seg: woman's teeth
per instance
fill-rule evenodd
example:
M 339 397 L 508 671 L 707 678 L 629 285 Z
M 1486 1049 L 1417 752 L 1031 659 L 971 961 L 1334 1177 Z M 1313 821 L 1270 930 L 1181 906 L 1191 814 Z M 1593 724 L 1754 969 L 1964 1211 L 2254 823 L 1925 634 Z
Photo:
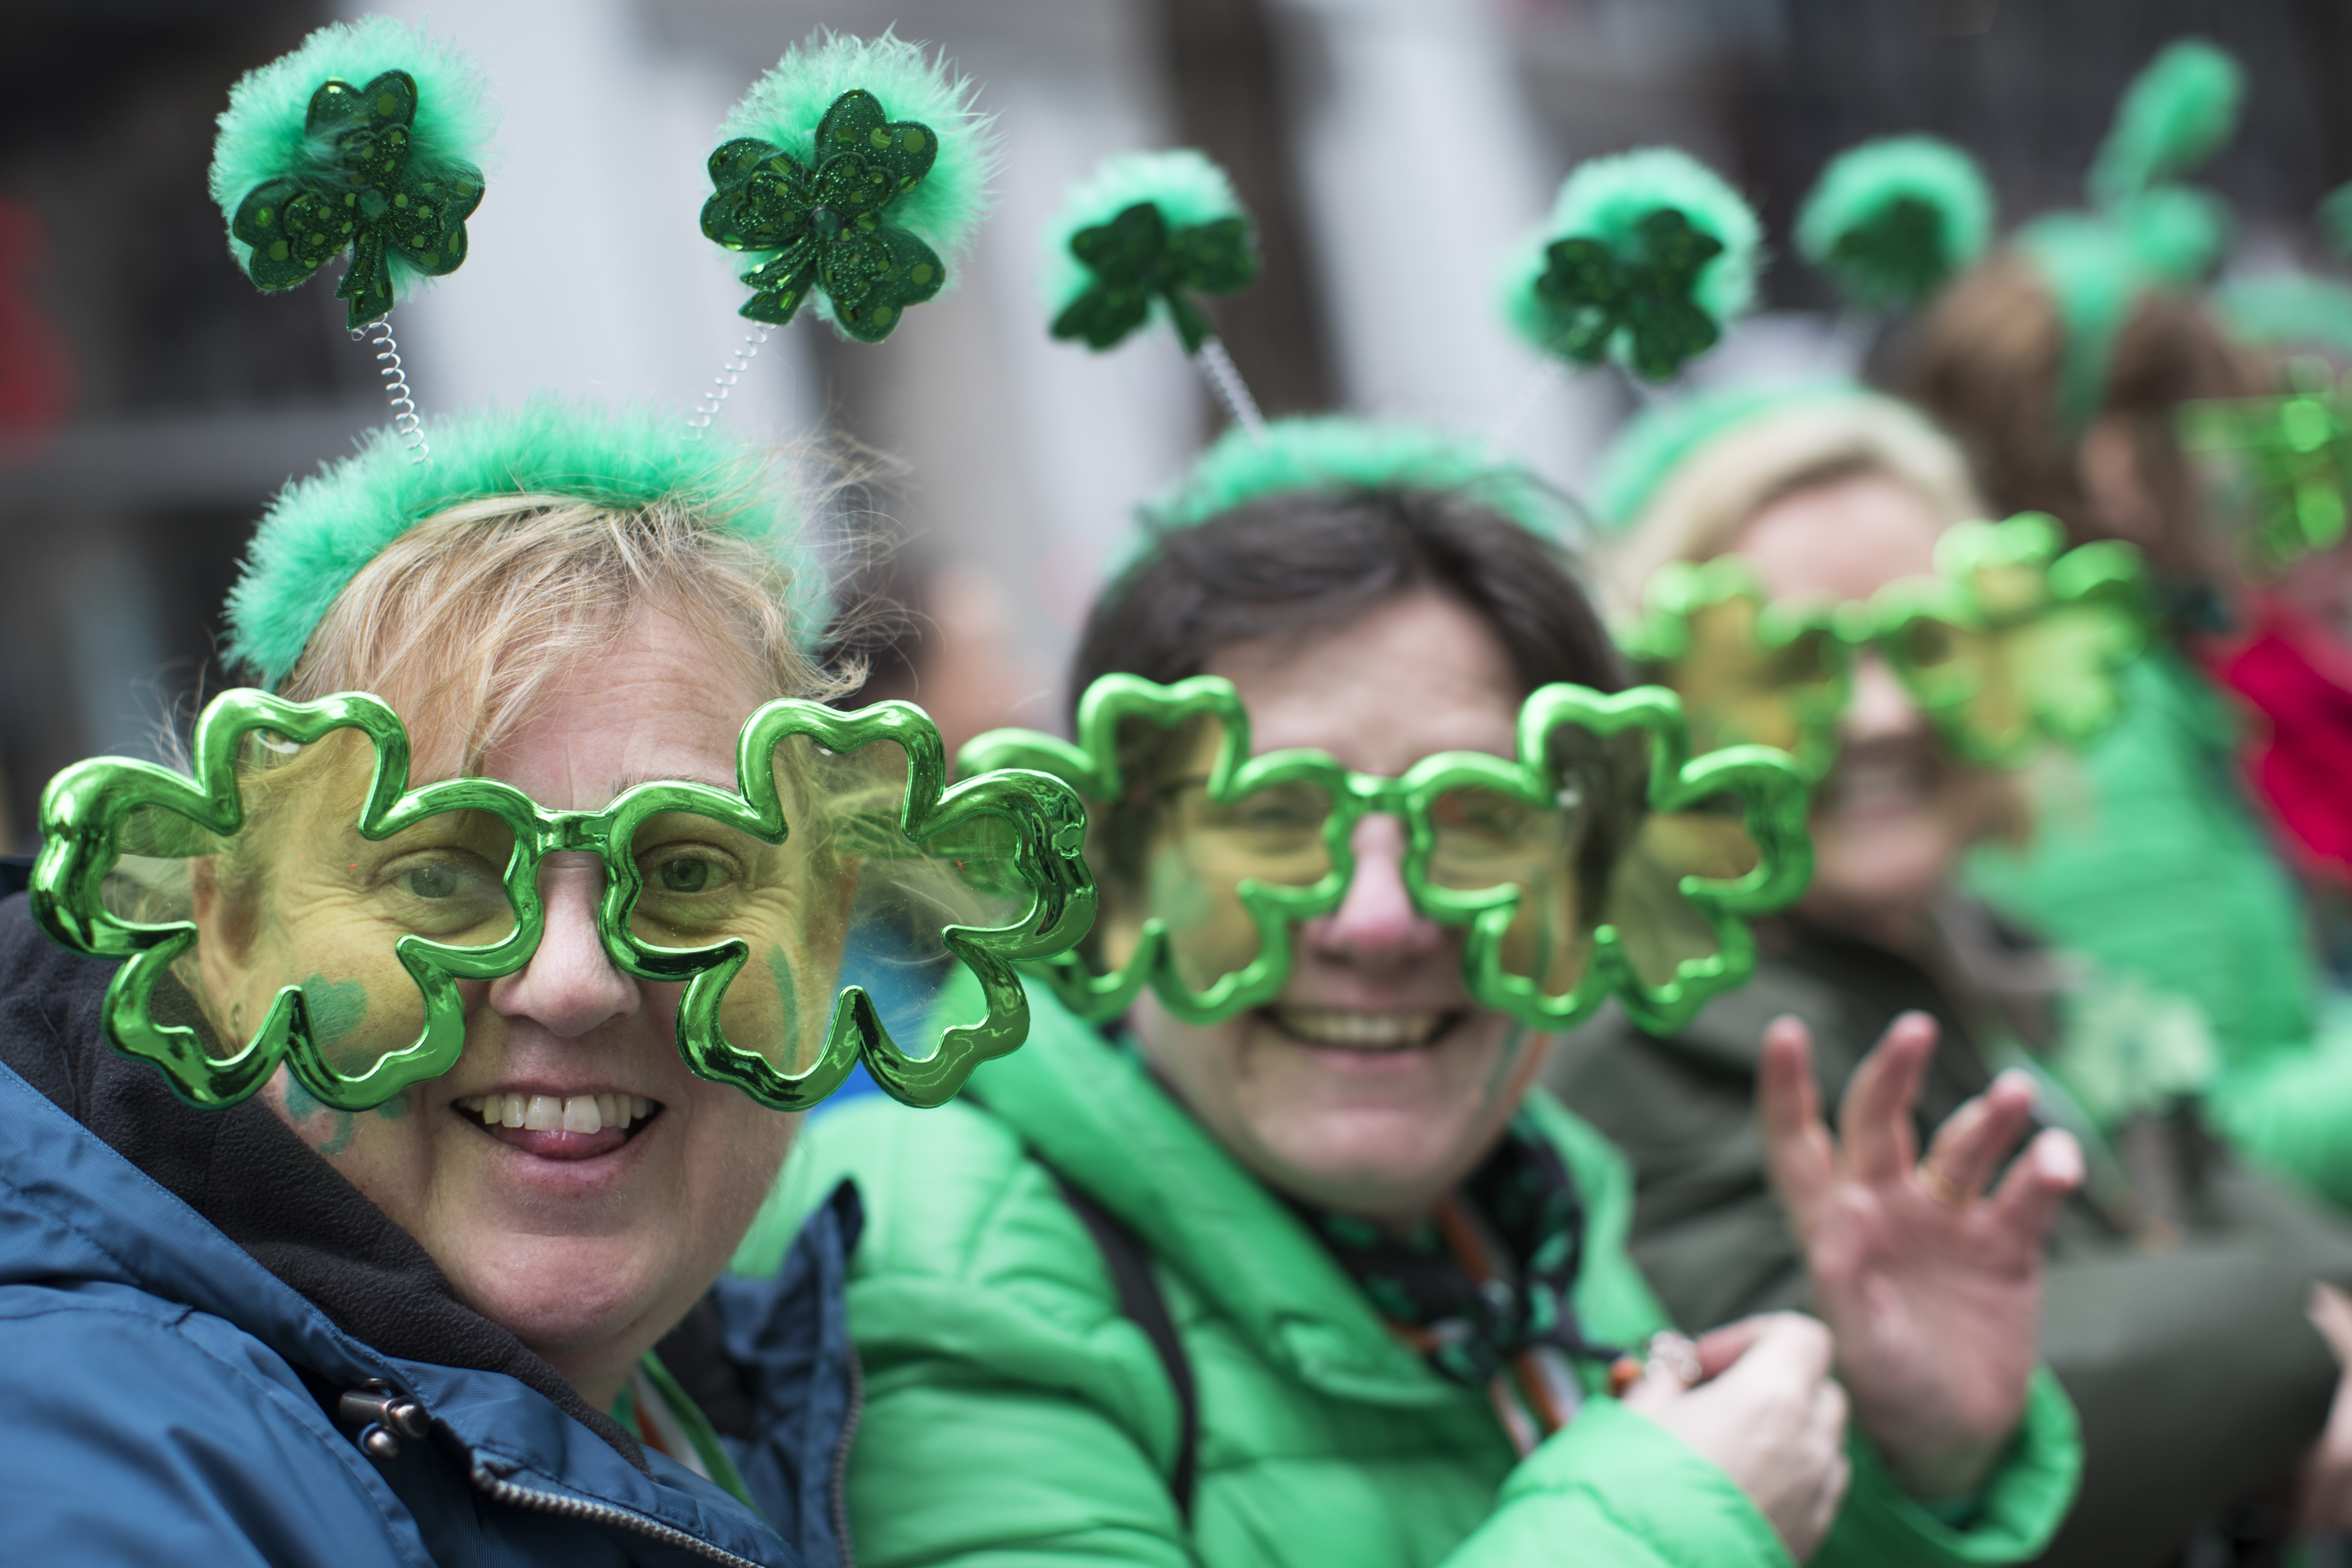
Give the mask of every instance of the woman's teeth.
M 1317 1045 L 1367 1051 L 1414 1048 L 1426 1044 L 1442 1032 L 1449 1016 L 1442 1012 L 1377 1012 L 1277 1006 L 1269 1010 L 1277 1027 L 1294 1037 Z
M 632 1121 L 646 1120 L 656 1108 L 654 1102 L 644 1097 L 608 1093 L 577 1095 L 566 1098 L 508 1093 L 461 1097 L 454 1102 L 459 1110 L 480 1117 L 484 1126 L 591 1134 L 611 1128 L 626 1129 Z

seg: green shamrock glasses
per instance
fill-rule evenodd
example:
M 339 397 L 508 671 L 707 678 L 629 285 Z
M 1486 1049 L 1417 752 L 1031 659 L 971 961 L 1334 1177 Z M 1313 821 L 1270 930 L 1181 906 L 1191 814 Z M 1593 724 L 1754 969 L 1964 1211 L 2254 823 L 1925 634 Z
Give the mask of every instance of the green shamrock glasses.
M 1569 684 L 1542 688 L 1522 707 L 1517 758 L 1454 752 L 1426 757 L 1399 779 L 1352 773 L 1322 752 L 1284 751 L 1252 757 L 1247 715 L 1229 681 L 1202 676 L 1168 686 L 1115 674 L 1097 680 L 1081 699 L 1076 744 L 1028 731 L 999 731 L 974 739 L 958 759 L 967 776 L 1002 768 L 1034 770 L 1069 781 L 1092 811 L 1088 855 L 1101 880 L 1102 916 L 1087 942 L 1035 966 L 1074 1009 L 1096 1021 L 1121 1014 L 1147 984 L 1175 1016 L 1216 1022 L 1275 999 L 1289 978 L 1297 925 L 1339 909 L 1353 873 L 1353 827 L 1367 814 L 1397 815 L 1408 826 L 1402 877 L 1414 904 L 1430 919 L 1465 930 L 1464 982 L 1476 1000 L 1547 1031 L 1570 1026 L 1613 994 L 1643 1026 L 1668 1032 L 1753 971 L 1753 942 L 1740 917 L 1788 904 L 1810 875 L 1805 781 L 1784 755 L 1753 745 L 1692 760 L 1675 698 L 1654 687 L 1608 696 Z
M 409 738 L 391 709 L 365 693 L 300 703 L 239 689 L 209 704 L 193 735 L 193 777 L 151 763 L 100 757 L 67 769 L 46 791 L 31 908 L 47 932 L 70 949 L 126 961 L 108 990 L 104 1025 L 116 1049 L 154 1064 L 189 1103 L 225 1107 L 253 1094 L 283 1063 L 319 1100 L 343 1110 L 367 1110 L 453 1068 L 465 1046 L 467 1002 L 458 986 L 517 973 L 541 948 L 549 894 L 580 862 L 543 866 L 553 854 L 595 857 L 594 928 L 609 961 L 633 977 L 677 984 L 675 1038 L 692 1069 L 777 1110 L 804 1110 L 837 1089 L 861 1056 L 882 1088 L 912 1105 L 942 1103 L 979 1064 L 1024 1039 L 1028 1011 L 1013 963 L 1045 960 L 1071 947 L 1091 924 L 1096 895 L 1082 858 L 1085 808 L 1067 784 L 1035 773 L 989 773 L 946 788 L 942 742 L 919 709 L 888 702 L 848 715 L 803 700 L 768 703 L 740 731 L 736 789 L 667 780 L 633 786 L 602 811 L 548 811 L 500 781 L 467 777 L 409 787 Z M 945 1018 L 937 1051 L 913 1056 L 889 1038 L 866 990 L 836 985 L 852 945 L 909 965 L 960 960 L 978 979 L 968 1018 Z
M 2119 669 L 2146 647 L 2150 618 L 2139 555 L 2128 545 L 2103 541 L 2060 553 L 2063 538 L 2053 519 L 2029 512 L 2000 523 L 1969 523 L 1948 530 L 1937 545 L 1937 575 L 1891 584 L 1867 602 L 1818 608 L 1767 604 L 1754 577 L 1738 556 L 1664 567 L 1652 580 L 1644 620 L 1620 640 L 1639 667 L 1680 693 L 1698 748 L 1755 743 L 1788 752 L 1815 778 L 1829 768 L 1857 658 L 1876 649 L 1957 752 L 1972 761 L 2004 767 L 2021 763 L 2049 739 L 2081 743 L 2110 723 L 2120 708 Z

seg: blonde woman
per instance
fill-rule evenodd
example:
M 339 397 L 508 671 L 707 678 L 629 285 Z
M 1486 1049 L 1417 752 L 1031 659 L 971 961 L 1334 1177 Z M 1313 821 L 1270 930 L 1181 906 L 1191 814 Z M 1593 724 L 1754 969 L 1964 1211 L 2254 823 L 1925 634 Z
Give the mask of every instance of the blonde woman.
M 1822 1093 L 1834 1098 L 1869 1045 L 1889 1027 L 1938 1037 L 1919 1113 L 1944 1116 L 2008 1064 L 2031 1064 L 2040 1076 L 2043 1115 L 2062 1120 L 2086 1141 L 2093 1177 L 2052 1235 L 2043 1353 L 2074 1398 L 2084 1422 L 2085 1489 L 2051 1562 L 2153 1562 L 2180 1551 L 2201 1532 L 2343 1529 L 2348 1452 L 2335 1428 L 2322 1440 L 2337 1372 L 2328 1343 L 2305 1318 L 2315 1280 L 2352 1281 L 2352 1228 L 2246 1170 L 2203 1137 L 2196 1100 L 2213 1061 L 2209 1032 L 2192 1005 L 2060 959 L 1959 890 L 1957 874 L 1971 847 L 2030 833 L 2013 777 L 1966 728 L 1966 710 L 1930 709 L 1916 674 L 1920 656 L 1885 607 L 1949 581 L 1937 546 L 1955 527 L 1982 514 L 1958 452 L 1903 405 L 1847 386 L 1725 397 L 1640 429 L 1621 450 L 1603 496 L 1624 530 L 1613 560 L 1622 605 L 1702 580 L 1745 586 L 1718 603 L 1780 618 L 1777 636 L 1707 637 L 1695 616 L 1682 650 L 1648 672 L 1683 689 L 1699 724 L 1725 736 L 1802 746 L 1811 734 L 1822 771 L 1809 826 L 1816 850 L 1815 878 L 1801 903 L 1759 931 L 1763 958 L 1746 990 L 1716 1001 L 1688 1029 L 1667 1040 L 1618 1022 L 1570 1040 L 1549 1081 L 1633 1157 L 1639 1189 L 1633 1247 L 1670 1310 L 1687 1328 L 1808 1299 L 1799 1242 L 1777 1213 L 1763 1149 L 1749 1128 L 1759 1068 L 1757 1041 L 1778 1015 L 1795 1015 L 1814 1031 Z M 1790 629 L 1838 624 L 1851 650 L 1848 678 L 1824 712 L 1818 668 L 1799 668 L 1795 654 L 1813 646 Z M 2282 1511 L 2289 1483 L 2302 1482 L 2299 1516 Z

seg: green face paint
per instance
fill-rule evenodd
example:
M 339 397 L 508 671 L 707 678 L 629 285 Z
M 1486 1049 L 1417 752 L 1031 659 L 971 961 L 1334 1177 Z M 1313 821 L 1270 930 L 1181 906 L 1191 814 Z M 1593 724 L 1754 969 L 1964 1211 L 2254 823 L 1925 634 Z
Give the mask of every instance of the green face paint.
M 690 1068 L 778 1110 L 804 1110 L 836 1089 L 861 1057 L 884 1089 L 912 1104 L 943 1102 L 979 1062 L 1013 1048 L 1026 1036 L 1026 1003 L 1010 965 L 1066 951 L 1091 923 L 1095 894 L 1082 858 L 1083 806 L 1066 784 L 1037 774 L 994 774 L 948 786 L 939 734 L 919 709 L 889 702 L 851 715 L 802 700 L 769 703 L 740 732 L 736 789 L 686 783 L 640 784 L 600 812 L 548 810 L 496 779 L 461 778 L 410 787 L 408 734 L 387 706 L 362 693 L 300 704 L 244 689 L 210 703 L 194 730 L 193 777 L 126 759 L 95 759 L 61 773 L 45 795 L 32 910 L 50 937 L 79 952 L 127 960 L 111 982 L 106 1027 L 114 1048 L 155 1064 L 184 1100 L 202 1107 L 236 1104 L 285 1065 L 310 1104 L 346 1111 L 405 1105 L 406 1090 L 452 1068 L 466 1043 L 461 984 L 511 974 L 530 963 L 546 927 L 537 873 L 546 855 L 585 852 L 604 862 L 595 934 L 612 965 L 633 979 L 680 985 L 675 1038 Z M 821 1036 L 806 1028 L 801 998 L 813 980 L 832 990 L 855 929 L 914 934 L 977 974 L 978 1016 L 902 1050 L 856 986 L 840 992 Z M 204 968 L 230 975 L 226 995 L 198 1000 L 231 1054 L 213 1056 L 197 1030 L 154 1017 L 152 987 L 205 941 L 192 892 L 202 867 L 213 937 L 226 944 Z M 733 985 L 753 952 L 768 953 L 773 984 Z

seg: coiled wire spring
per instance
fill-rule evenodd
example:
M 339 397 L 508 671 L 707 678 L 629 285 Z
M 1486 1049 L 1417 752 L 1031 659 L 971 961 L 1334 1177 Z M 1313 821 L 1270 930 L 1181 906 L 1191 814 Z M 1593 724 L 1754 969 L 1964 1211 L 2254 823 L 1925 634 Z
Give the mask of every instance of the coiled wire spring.
M 362 328 L 350 331 L 353 342 L 371 341 L 393 416 L 393 428 L 408 447 L 412 462 L 420 465 L 431 462 L 429 447 L 421 427 L 421 420 L 406 378 L 397 345 L 391 330 L 388 312 Z M 366 335 L 372 331 L 376 335 L 370 341 Z
M 766 323 L 756 323 L 712 381 L 712 388 L 698 405 L 688 423 L 697 440 L 700 432 L 709 428 L 732 389 L 738 384 L 751 361 L 769 339 L 773 329 Z

